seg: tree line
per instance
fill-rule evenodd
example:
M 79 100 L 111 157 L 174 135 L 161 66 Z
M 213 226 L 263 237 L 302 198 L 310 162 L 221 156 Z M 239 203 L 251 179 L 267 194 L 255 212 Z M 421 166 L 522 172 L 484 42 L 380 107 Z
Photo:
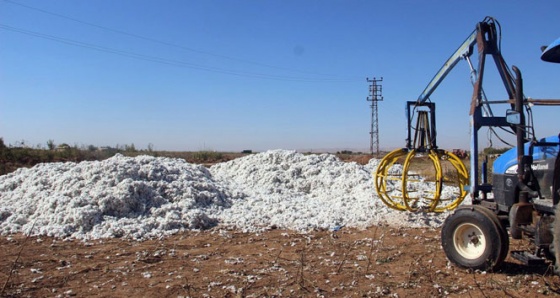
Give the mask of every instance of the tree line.
M 165 151 L 155 151 L 153 144 L 149 144 L 147 148 L 140 150 L 133 144 L 117 145 L 114 147 L 109 146 L 99 147 L 92 145 L 75 145 L 71 146 L 65 143 L 57 144 L 52 140 L 48 140 L 45 145 L 41 144 L 30 146 L 23 141 L 19 141 L 11 145 L 6 145 L 1 137 L 0 140 L 0 175 L 10 173 L 19 168 L 26 167 L 31 167 L 39 163 L 58 162 L 77 162 L 86 161 L 103 160 L 111 157 L 118 153 L 128 156 L 146 155 L 176 158 L 181 158 L 191 163 L 210 164 L 227 161 L 243 155 L 242 153 L 225 153 L 205 150 L 193 152 Z

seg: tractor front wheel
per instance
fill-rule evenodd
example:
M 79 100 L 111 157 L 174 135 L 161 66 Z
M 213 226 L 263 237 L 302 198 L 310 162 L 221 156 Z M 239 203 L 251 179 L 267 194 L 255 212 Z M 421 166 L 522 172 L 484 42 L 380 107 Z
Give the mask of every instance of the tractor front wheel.
M 442 246 L 447 257 L 454 264 L 462 268 L 487 271 L 496 269 L 504 260 L 509 248 L 509 241 L 500 222 L 494 214 L 488 210 L 481 209 L 481 206 L 466 206 L 458 209 L 446 219 L 443 225 L 441 235 Z

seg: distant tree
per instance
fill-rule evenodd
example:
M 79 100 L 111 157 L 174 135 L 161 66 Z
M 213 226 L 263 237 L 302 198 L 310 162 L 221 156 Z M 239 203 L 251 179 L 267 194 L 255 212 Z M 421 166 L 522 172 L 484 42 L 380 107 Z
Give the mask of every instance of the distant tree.
M 14 147 L 19 148 L 23 148 L 27 147 L 26 142 L 25 144 L 25 140 L 20 140 L 22 141 L 15 141 L 15 143 Z
M 153 152 L 154 145 L 151 143 L 149 143 L 147 147 L 148 152 Z
M 512 148 L 505 147 L 507 148 L 500 148 L 488 147 L 483 149 L 483 153 L 486 155 L 502 154 L 503 153 L 511 149 Z
M 50 139 L 47 142 L 47 146 L 49 150 L 53 150 L 57 147 L 56 146 L 54 142 L 54 140 Z
M 5 143 L 4 142 L 3 138 L 0 138 L 0 149 L 5 149 L 6 147 Z
M 131 145 L 125 145 L 125 151 L 128 152 L 136 152 L 136 149 L 134 144 L 132 142 Z

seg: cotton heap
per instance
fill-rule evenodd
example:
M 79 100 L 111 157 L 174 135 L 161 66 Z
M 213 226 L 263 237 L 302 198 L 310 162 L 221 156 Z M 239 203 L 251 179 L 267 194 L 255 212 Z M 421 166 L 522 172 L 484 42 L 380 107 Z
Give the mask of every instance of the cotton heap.
M 251 232 L 274 227 L 304 231 L 311 229 L 337 229 L 343 227 L 366 227 L 381 224 L 418 227 L 440 226 L 446 214 L 405 213 L 389 209 L 376 197 L 371 174 L 379 161 L 374 158 L 365 166 L 352 162 L 342 162 L 332 154 L 308 155 L 286 150 L 273 150 L 236 159 L 207 168 L 178 159 L 146 156 L 130 157 L 118 155 L 103 161 L 94 161 L 40 164 L 30 169 L 19 169 L 11 174 L 0 176 L 0 233 L 7 234 L 20 232 L 66 238 L 91 239 L 118 237 L 146 239 L 168 235 L 182 230 L 210 228 L 220 226 Z

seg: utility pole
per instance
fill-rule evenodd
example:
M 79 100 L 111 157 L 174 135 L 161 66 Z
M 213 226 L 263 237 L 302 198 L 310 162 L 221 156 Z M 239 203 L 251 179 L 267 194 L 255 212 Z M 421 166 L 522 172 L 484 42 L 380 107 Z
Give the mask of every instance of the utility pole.
M 378 102 L 383 101 L 382 92 L 382 87 L 380 83 L 384 78 L 376 79 L 375 77 L 371 80 L 366 78 L 367 82 L 370 83 L 369 88 L 369 95 L 366 100 L 371 102 L 371 118 L 370 141 L 370 149 L 372 156 L 375 152 L 376 157 L 379 157 L 379 139 L 378 116 Z

